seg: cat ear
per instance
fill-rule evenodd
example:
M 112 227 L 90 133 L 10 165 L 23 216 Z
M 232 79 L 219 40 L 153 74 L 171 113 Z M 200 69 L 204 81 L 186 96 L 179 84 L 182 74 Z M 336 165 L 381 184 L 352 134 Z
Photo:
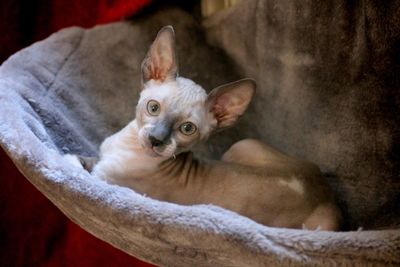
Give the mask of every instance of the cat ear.
M 214 115 L 218 122 L 218 128 L 223 128 L 228 127 L 233 125 L 241 115 L 243 115 L 249 104 L 255 92 L 256 85 L 254 80 L 250 79 L 243 79 L 238 81 L 226 84 L 218 87 L 212 90 L 209 95 L 206 102 L 208 108 Z
M 177 62 L 175 54 L 175 34 L 172 26 L 164 26 L 158 33 L 156 38 L 150 47 L 146 57 L 142 63 L 142 84 L 152 79 L 162 81 L 172 80 L 176 78 L 178 69 Z

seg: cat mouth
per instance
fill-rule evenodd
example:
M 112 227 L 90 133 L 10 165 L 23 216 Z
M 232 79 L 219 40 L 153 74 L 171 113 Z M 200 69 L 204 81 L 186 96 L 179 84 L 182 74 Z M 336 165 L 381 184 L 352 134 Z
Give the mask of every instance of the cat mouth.
M 152 146 L 151 144 L 147 146 L 145 150 L 149 156 L 154 157 L 170 158 L 174 156 L 175 154 L 175 150 L 174 146 L 167 145 L 159 146 Z
M 172 141 L 165 142 L 164 144 L 156 145 L 152 144 L 145 131 L 143 133 L 140 139 L 141 141 L 141 145 L 144 151 L 148 156 L 156 158 L 159 157 L 168 158 L 173 157 L 176 151 L 176 144 Z
M 157 151 L 157 147 L 155 147 L 150 144 L 145 144 L 141 146 L 143 147 L 145 152 L 148 156 L 155 157 L 162 157 L 162 153 L 161 155 L 160 151 Z
M 149 143 L 145 142 L 147 143 L 143 145 L 143 147 L 147 155 L 153 157 L 169 157 L 168 152 L 167 154 L 168 149 L 167 149 L 166 145 L 160 146 L 154 146 Z
M 163 155 L 160 155 L 156 150 L 155 151 L 153 147 L 148 147 L 147 149 L 146 147 L 146 152 L 149 156 L 154 157 L 160 157 Z

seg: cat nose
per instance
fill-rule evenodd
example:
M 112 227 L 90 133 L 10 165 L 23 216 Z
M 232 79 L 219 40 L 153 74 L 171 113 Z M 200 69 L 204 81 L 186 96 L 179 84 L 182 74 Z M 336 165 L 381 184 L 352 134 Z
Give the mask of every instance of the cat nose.
M 151 144 L 153 147 L 157 147 L 163 145 L 164 143 L 164 142 L 154 137 L 155 136 L 150 135 L 149 138 L 149 140 Z
M 150 130 L 149 135 L 148 137 L 150 142 L 153 147 L 158 147 L 163 145 L 167 143 L 171 134 L 171 125 L 168 121 L 164 120 L 163 121 L 156 123 L 152 129 Z

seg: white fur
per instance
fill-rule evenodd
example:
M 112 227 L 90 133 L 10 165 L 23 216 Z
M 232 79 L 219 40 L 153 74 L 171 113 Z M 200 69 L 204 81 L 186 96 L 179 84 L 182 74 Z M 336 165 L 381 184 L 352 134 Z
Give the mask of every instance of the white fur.
M 148 116 L 144 119 L 145 123 L 139 131 L 139 140 L 144 146 L 148 140 L 149 131 L 154 127 L 156 122 L 160 120 L 163 116 L 172 116 L 182 117 L 183 121 L 176 121 L 177 124 L 183 123 L 189 121 L 196 125 L 200 135 L 200 139 L 204 139 L 208 137 L 209 133 L 217 126 L 217 122 L 215 119 L 213 114 L 205 109 L 205 103 L 208 96 L 205 90 L 199 85 L 189 79 L 181 77 L 177 77 L 176 80 L 164 82 L 161 82 L 153 80 L 148 81 L 144 86 L 144 88 L 140 96 L 139 103 L 143 108 L 149 100 L 155 100 L 159 102 L 161 106 L 161 114 L 157 117 Z M 170 140 L 173 142 L 163 151 L 157 151 L 162 155 L 168 157 L 172 156 L 178 140 Z M 168 150 L 171 154 L 167 155 Z
M 280 185 L 285 186 L 289 188 L 300 195 L 304 195 L 304 188 L 302 184 L 296 177 L 293 177 L 289 180 L 279 179 L 278 182 Z
M 135 140 L 138 129 L 135 121 L 133 121 L 119 132 L 105 139 L 100 148 L 100 160 L 93 170 L 93 175 L 94 175 L 102 179 L 113 180 L 128 179 L 137 175 L 141 175 L 151 170 L 154 170 L 163 159 L 160 156 L 159 160 L 146 154 L 143 147 L 139 145 Z
M 149 98 L 158 98 L 162 99 L 172 95 L 181 100 L 185 99 L 185 98 L 192 101 L 199 100 L 199 101 L 204 100 L 207 96 L 206 91 L 202 87 L 191 80 L 183 77 L 177 77 L 176 80 L 162 82 L 154 80 L 151 80 L 144 84 L 144 87 L 141 93 L 140 98 L 142 99 Z

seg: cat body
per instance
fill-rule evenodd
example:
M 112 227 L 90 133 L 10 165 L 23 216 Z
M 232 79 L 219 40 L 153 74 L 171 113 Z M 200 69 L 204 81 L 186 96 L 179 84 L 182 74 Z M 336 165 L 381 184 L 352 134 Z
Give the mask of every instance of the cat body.
M 136 109 L 136 118 L 120 131 L 105 139 L 100 148 L 100 160 L 93 166 L 92 174 L 111 183 L 122 185 L 155 199 L 186 205 L 205 204 L 214 204 L 246 216 L 264 225 L 280 227 L 337 230 L 340 223 L 340 213 L 334 202 L 333 196 L 318 167 L 311 163 L 288 156 L 257 140 L 247 139 L 237 142 L 224 154 L 221 160 L 213 160 L 195 157 L 190 150 L 195 144 L 206 140 L 213 132 L 232 126 L 245 111 L 255 93 L 255 82 L 248 78 L 215 88 L 209 95 L 203 88 L 192 81 L 177 75 L 178 68 L 175 55 L 174 34 L 172 27 L 168 26 L 162 29 L 153 43 L 142 65 L 143 88 Z

